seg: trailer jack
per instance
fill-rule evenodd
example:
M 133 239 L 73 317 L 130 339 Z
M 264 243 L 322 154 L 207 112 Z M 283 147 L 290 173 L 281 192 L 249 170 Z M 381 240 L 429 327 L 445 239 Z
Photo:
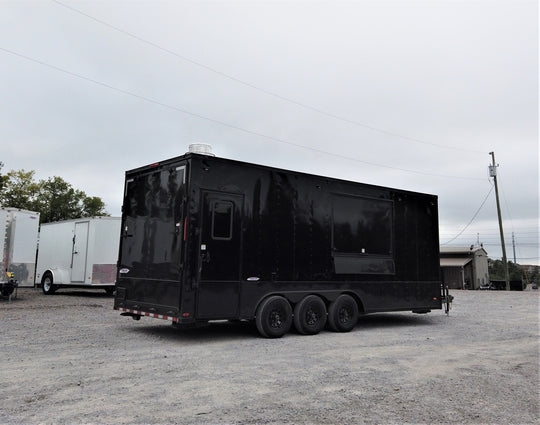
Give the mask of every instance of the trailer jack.
M 444 310 L 446 315 L 449 316 L 449 313 L 452 307 L 452 303 L 454 298 L 454 296 L 450 295 L 448 286 L 445 286 L 441 285 L 442 292 L 442 296 L 441 300 L 444 305 Z

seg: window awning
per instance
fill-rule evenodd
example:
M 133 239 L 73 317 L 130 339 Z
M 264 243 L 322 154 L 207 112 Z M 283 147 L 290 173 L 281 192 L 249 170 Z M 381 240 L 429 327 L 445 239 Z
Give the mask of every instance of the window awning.
M 473 258 L 440 258 L 440 267 L 463 267 L 473 260 L 471 259 Z

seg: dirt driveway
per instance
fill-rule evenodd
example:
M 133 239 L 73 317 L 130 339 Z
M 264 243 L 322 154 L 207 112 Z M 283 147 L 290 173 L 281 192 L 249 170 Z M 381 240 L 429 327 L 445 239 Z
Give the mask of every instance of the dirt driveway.
M 221 323 L 197 330 L 179 331 L 163 320 L 144 318 L 138 322 L 122 316 L 112 309 L 113 299 L 101 292 L 62 290 L 53 296 L 44 296 L 39 289 L 21 289 L 15 301 L 0 300 L 0 424 L 56 423 L 61 424 L 95 423 L 100 424 L 274 424 L 451 423 L 528 424 L 539 423 L 539 291 L 510 292 L 498 291 L 454 291 L 455 302 L 449 318 L 439 310 L 423 316 L 407 313 L 378 314 L 364 317 L 353 332 L 346 334 L 323 332 L 315 336 L 304 336 L 292 333 L 278 340 L 262 339 L 250 325 Z

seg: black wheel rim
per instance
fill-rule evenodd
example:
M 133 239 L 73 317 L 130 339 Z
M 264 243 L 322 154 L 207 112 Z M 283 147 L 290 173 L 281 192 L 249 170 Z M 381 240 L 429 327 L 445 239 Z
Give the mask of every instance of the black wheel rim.
M 347 306 L 343 306 L 339 311 L 339 319 L 340 323 L 346 323 L 350 322 L 353 313 L 351 308 Z
M 311 308 L 307 310 L 305 315 L 306 323 L 307 324 L 311 326 L 312 326 L 318 323 L 321 317 L 320 312 Z
M 283 318 L 284 314 L 283 310 L 275 309 L 271 311 L 269 318 L 271 320 L 269 320 L 271 328 L 276 329 L 278 329 L 282 327 L 283 323 Z

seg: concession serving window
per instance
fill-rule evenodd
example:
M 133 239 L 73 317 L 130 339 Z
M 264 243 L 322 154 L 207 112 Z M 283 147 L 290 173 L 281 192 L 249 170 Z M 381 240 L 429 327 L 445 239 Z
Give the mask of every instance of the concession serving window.
M 393 201 L 334 194 L 332 198 L 332 252 L 336 274 L 393 274 L 395 270 L 393 256 Z

